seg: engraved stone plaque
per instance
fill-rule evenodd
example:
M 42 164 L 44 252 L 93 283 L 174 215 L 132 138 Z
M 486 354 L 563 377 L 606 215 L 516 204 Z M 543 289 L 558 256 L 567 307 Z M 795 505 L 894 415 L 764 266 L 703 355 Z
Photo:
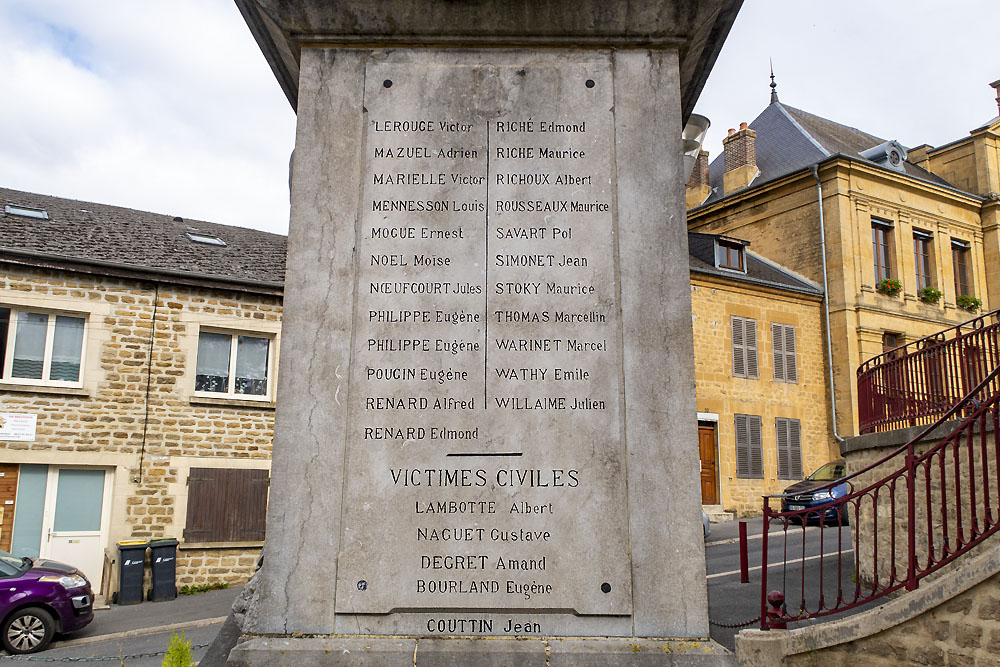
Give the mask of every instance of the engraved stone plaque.
M 418 54 L 369 60 L 365 74 L 364 146 L 356 240 L 353 335 L 347 391 L 337 397 L 348 409 L 344 510 L 337 582 L 337 614 L 354 614 L 340 631 L 503 633 L 502 621 L 519 612 L 574 616 L 627 616 L 631 613 L 630 563 L 625 476 L 622 359 L 615 195 L 614 114 L 610 55 L 562 55 L 557 63 L 496 52 L 488 62 Z M 484 623 L 498 613 L 495 626 L 434 629 L 434 619 L 470 610 Z M 554 631 L 531 622 L 519 635 Z

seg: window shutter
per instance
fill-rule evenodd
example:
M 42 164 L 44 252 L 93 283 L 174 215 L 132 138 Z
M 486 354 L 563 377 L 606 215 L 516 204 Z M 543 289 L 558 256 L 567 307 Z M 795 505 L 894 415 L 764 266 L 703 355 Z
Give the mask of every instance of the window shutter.
M 736 377 L 746 377 L 745 350 L 744 322 L 743 318 L 731 317 L 732 341 L 733 375 Z
M 750 477 L 750 455 L 749 448 L 748 415 L 736 414 L 735 419 L 736 443 L 737 473 L 737 477 Z
M 795 418 L 789 421 L 789 456 L 790 474 L 791 478 L 797 480 L 803 477 L 801 460 L 800 421 Z
M 233 469 L 191 468 L 188 479 L 188 506 L 184 537 L 187 542 L 227 542 L 262 541 L 264 537 L 268 483 L 268 471 L 256 469 Z
M 775 421 L 777 456 L 777 470 L 779 479 L 789 479 L 789 453 L 788 430 L 788 420 L 778 417 Z
M 797 359 L 796 352 L 795 327 L 786 325 L 784 328 L 784 346 L 786 366 L 785 369 L 785 382 L 797 383 Z
M 748 421 L 750 461 L 750 472 L 752 477 L 757 478 L 763 478 L 762 444 L 761 429 L 761 416 L 749 416 Z
M 777 457 L 778 463 L 778 479 L 802 479 L 801 453 L 801 430 L 800 421 L 796 419 L 778 418 L 775 421 Z
M 217 502 L 218 486 L 216 482 L 216 473 L 215 469 L 191 468 L 188 479 L 188 501 L 186 525 L 183 533 L 185 541 L 192 542 L 204 542 L 213 541 L 212 537 L 217 529 L 214 523 L 215 516 L 213 510 Z
M 744 320 L 745 330 L 746 378 L 756 379 L 759 377 L 758 372 L 757 347 L 757 329 L 756 320 L 750 319 Z
M 786 381 L 785 367 L 786 365 L 785 359 L 784 336 L 784 326 L 779 324 L 772 323 L 771 329 L 773 357 L 774 379 L 777 381 Z

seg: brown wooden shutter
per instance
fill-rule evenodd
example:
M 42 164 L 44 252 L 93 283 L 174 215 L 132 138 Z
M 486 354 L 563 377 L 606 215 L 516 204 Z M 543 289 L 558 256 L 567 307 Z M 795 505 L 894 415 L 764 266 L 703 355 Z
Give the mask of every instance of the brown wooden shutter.
M 746 377 L 752 379 L 758 379 L 757 336 L 757 329 L 756 320 L 750 319 L 744 320 L 745 334 L 746 372 Z
M 785 368 L 786 364 L 785 359 L 784 336 L 783 325 L 772 323 L 771 329 L 773 360 L 774 378 L 777 381 L 785 381 Z
M 738 377 L 746 377 L 746 362 L 744 326 L 744 319 L 737 317 L 731 317 L 732 341 L 733 376 Z
M 189 542 L 227 542 L 260 541 L 264 539 L 268 482 L 268 471 L 255 469 L 233 469 L 191 468 L 188 480 L 188 508 L 184 539 Z

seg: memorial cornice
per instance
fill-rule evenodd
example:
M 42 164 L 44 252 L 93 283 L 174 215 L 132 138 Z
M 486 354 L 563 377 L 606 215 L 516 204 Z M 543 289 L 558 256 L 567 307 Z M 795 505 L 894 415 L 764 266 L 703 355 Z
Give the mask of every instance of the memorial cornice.
M 349 48 L 423 47 L 428 48 L 565 48 L 668 49 L 678 51 L 682 117 L 689 117 L 739 10 L 743 0 L 625 0 L 611 3 L 604 0 L 462 0 L 458 1 L 350 0 L 327 2 L 317 0 L 235 0 L 293 109 L 297 108 L 299 63 L 302 48 L 338 47 Z

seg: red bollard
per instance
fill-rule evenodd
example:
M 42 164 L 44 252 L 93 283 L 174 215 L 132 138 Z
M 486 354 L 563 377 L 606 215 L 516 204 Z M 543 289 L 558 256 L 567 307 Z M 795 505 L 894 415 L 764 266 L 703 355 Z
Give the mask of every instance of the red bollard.
M 777 590 L 771 590 L 767 596 L 767 603 L 771 607 L 767 609 L 767 625 L 768 629 L 787 629 L 787 620 L 791 620 L 782 608 L 784 601 L 784 596 L 782 592 Z
M 747 534 L 747 525 L 746 521 L 739 521 L 740 575 L 740 583 L 749 583 L 748 549 Z

